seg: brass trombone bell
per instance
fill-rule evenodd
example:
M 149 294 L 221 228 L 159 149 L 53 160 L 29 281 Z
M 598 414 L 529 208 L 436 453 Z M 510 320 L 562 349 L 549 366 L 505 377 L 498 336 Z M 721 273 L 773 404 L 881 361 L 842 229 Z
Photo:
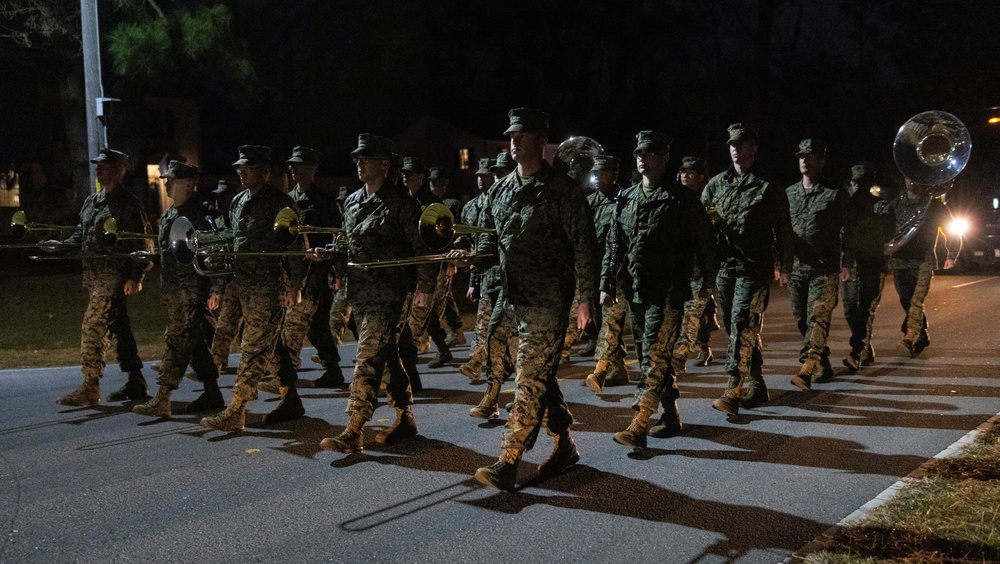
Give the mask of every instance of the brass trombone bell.
M 102 231 L 102 235 L 104 244 L 109 247 L 115 245 L 118 240 L 133 239 L 156 240 L 156 234 L 129 232 L 119 231 L 114 217 L 110 217 L 103 222 Z
M 73 229 L 74 226 L 44 224 L 29 222 L 23 210 L 19 210 L 13 213 L 11 221 L 11 229 L 12 233 L 16 239 L 21 239 L 29 231 L 60 231 Z
M 453 242 L 456 236 L 461 235 L 489 233 L 495 233 L 495 229 L 485 228 L 455 223 L 454 215 L 446 205 L 439 203 L 432 203 L 425 208 L 419 220 L 418 227 L 420 237 L 429 248 L 438 250 L 443 249 Z
M 345 235 L 344 228 L 313 226 L 300 223 L 298 215 L 292 208 L 287 207 L 280 210 L 275 218 L 274 229 L 277 241 L 284 246 L 290 246 L 296 239 L 299 234 L 307 234 L 311 233 L 320 234 L 333 234 L 335 243 L 340 237 Z

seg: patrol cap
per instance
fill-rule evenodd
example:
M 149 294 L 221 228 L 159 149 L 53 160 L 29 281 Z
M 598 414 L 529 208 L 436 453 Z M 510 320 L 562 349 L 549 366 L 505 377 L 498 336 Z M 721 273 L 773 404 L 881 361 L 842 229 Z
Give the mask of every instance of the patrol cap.
M 491 172 L 496 173 L 504 171 L 510 171 L 516 168 L 516 164 L 512 159 L 510 152 L 502 152 L 497 155 L 495 164 L 490 167 Z
M 286 164 L 291 164 L 295 163 L 315 165 L 319 163 L 320 152 L 314 149 L 303 146 L 297 146 L 293 148 L 292 155 L 286 162 Z
M 393 154 L 392 150 L 393 146 L 392 141 L 386 138 L 368 133 L 361 133 L 358 138 L 358 146 L 351 154 L 352 158 L 365 157 L 379 157 L 391 159 Z
M 411 156 L 403 157 L 403 163 L 401 169 L 404 172 L 420 172 L 426 174 L 428 170 L 424 162 L 419 158 Z
M 511 109 L 508 114 L 510 125 L 503 135 L 509 135 L 514 132 L 533 131 L 548 131 L 550 114 L 539 110 L 531 109 L 522 107 Z
M 799 144 L 799 149 L 796 155 L 801 156 L 809 154 L 814 154 L 825 155 L 827 148 L 827 143 L 821 140 L 809 138 L 802 140 Z
M 682 158 L 682 163 L 680 169 L 682 171 L 689 170 L 698 173 L 702 175 L 706 175 L 706 168 L 704 160 L 698 157 L 690 156 Z
M 171 160 L 168 164 L 168 171 L 159 177 L 166 179 L 182 180 L 183 179 L 196 179 L 199 177 L 200 173 L 199 169 L 194 166 L 188 165 L 177 160 Z
M 451 179 L 451 171 L 446 168 L 442 167 L 430 167 L 429 173 L 428 180 L 445 179 Z
M 129 157 L 126 154 L 116 150 L 108 148 L 102 148 L 97 156 L 93 157 L 90 162 L 95 164 L 104 162 L 113 165 L 120 165 L 127 166 Z
M 482 158 L 478 160 L 479 168 L 475 174 L 478 175 L 492 175 L 490 167 L 495 164 L 495 160 L 487 158 Z
M 870 164 L 862 163 L 851 166 L 851 180 L 857 182 L 874 182 L 876 175 L 876 168 Z
M 270 164 L 271 156 L 271 148 L 259 145 L 243 145 L 239 147 L 239 159 L 232 164 L 233 167 L 248 165 L 253 165 Z
M 748 141 L 759 142 L 759 134 L 758 129 L 755 125 L 747 123 L 735 123 L 730 125 L 727 129 L 729 136 L 728 144 L 744 141 Z
M 650 130 L 643 130 L 636 135 L 637 145 L 633 152 L 634 155 L 640 152 L 661 153 L 669 150 L 672 138 L 664 134 L 655 132 Z
M 619 169 L 620 160 L 616 157 L 608 155 L 596 155 L 594 159 L 593 171 L 606 171 L 617 172 Z
M 229 187 L 233 184 L 226 180 L 220 180 L 216 189 L 211 192 L 217 195 L 221 195 L 228 191 Z

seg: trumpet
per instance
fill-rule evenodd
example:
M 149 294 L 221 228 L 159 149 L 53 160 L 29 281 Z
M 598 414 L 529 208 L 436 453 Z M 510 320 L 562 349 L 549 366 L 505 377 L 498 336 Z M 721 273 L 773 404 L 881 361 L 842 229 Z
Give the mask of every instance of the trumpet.
M 72 230 L 74 226 L 44 224 L 29 222 L 23 210 L 19 210 L 13 213 L 11 221 L 11 231 L 16 239 L 21 239 L 29 231 L 57 231 Z M 9 246 L 5 248 L 21 248 L 17 247 Z
M 300 223 L 297 213 L 291 208 L 287 207 L 280 210 L 275 218 L 274 229 L 278 242 L 284 246 L 290 246 L 296 239 L 299 234 L 333 234 L 334 244 L 346 245 L 346 233 L 344 228 L 313 226 Z
M 150 240 L 156 240 L 156 234 L 132 232 L 126 232 L 118 230 L 117 222 L 114 217 L 110 217 L 102 224 L 102 240 L 106 246 L 114 246 L 118 240 L 135 240 L 139 239 Z

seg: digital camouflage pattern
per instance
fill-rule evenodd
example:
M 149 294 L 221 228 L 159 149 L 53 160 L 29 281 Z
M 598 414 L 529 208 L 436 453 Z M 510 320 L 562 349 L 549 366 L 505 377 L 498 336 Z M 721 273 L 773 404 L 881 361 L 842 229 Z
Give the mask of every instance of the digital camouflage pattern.
M 793 315 L 800 333 L 804 338 L 799 358 L 801 362 L 812 360 L 818 361 L 828 359 L 830 350 L 827 345 L 832 313 L 838 302 L 839 273 L 821 275 L 795 268 L 792 273 L 788 283 L 788 289 L 791 302 Z
M 873 267 L 856 261 L 854 266 L 851 270 L 849 279 L 842 283 L 842 297 L 844 314 L 851 332 L 849 343 L 851 350 L 851 354 L 859 358 L 863 352 L 871 347 L 872 329 L 876 312 L 880 302 L 886 275 L 884 267 Z
M 639 303 L 632 301 L 629 305 L 631 309 L 636 352 L 639 362 L 641 377 L 635 393 L 632 406 L 636 411 L 646 407 L 654 414 L 657 410 L 660 402 L 669 403 L 679 397 L 676 379 L 670 360 L 672 351 L 679 335 L 681 320 L 681 310 L 670 304 Z
M 880 200 L 867 189 L 857 189 L 849 199 L 847 223 L 845 227 L 845 244 L 854 260 L 850 267 L 850 278 L 842 283 L 842 299 L 844 314 L 851 332 L 850 342 L 851 354 L 857 358 L 870 347 L 873 322 L 881 297 L 888 265 L 884 249 L 885 245 L 892 237 L 895 231 L 894 218 L 887 214 L 874 212 Z M 851 168 L 863 173 L 867 172 L 864 166 Z
M 350 385 L 350 396 L 347 412 L 351 414 L 362 414 L 366 420 L 370 420 L 377 405 L 377 394 L 388 362 L 396 365 L 388 370 L 387 394 L 389 406 L 396 408 L 404 408 L 412 404 L 412 391 L 410 383 L 401 366 L 397 346 L 397 342 L 403 309 L 403 303 L 399 304 L 398 310 L 392 311 L 385 302 L 381 302 L 380 307 L 368 309 L 360 306 L 355 311 L 355 317 L 358 324 L 359 336 L 354 375 Z
M 599 323 L 599 328 L 595 353 L 595 361 L 605 360 L 611 363 L 625 356 L 624 339 L 624 331 L 628 307 L 621 278 L 628 272 L 624 268 L 619 271 L 619 277 L 616 286 L 618 302 L 609 306 L 602 304 L 599 316 L 595 316 Z M 620 194 L 620 190 L 616 185 L 611 198 L 599 190 L 587 196 L 588 205 L 595 228 L 597 242 L 596 251 L 596 260 L 601 261 L 609 243 L 609 237 L 614 226 L 617 199 Z
M 739 398 L 742 392 L 742 387 L 750 381 L 763 382 L 762 371 L 762 344 L 760 336 L 763 322 L 763 316 L 768 304 L 770 289 L 770 281 L 752 277 L 741 276 L 723 267 L 717 277 L 717 298 L 729 336 L 727 355 L 725 367 L 730 376 L 724 396 L 731 398 Z
M 213 284 L 212 292 L 220 294 L 220 304 L 217 311 L 216 328 L 211 347 L 212 355 L 215 364 L 221 368 L 228 366 L 228 361 L 234 340 L 240 332 L 244 320 L 237 289 L 238 284 L 231 275 L 216 277 L 221 279 Z

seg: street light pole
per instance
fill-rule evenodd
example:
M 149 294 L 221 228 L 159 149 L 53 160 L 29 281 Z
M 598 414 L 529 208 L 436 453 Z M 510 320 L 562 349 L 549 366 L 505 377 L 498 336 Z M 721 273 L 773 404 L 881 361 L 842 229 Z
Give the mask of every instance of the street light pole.
M 106 144 L 105 126 L 99 119 L 98 105 L 100 104 L 99 99 L 103 98 L 103 87 L 101 77 L 100 43 L 97 0 L 80 0 L 80 5 L 82 30 L 82 46 L 84 67 L 88 152 L 89 157 L 96 155 Z M 88 166 L 90 182 L 88 193 L 96 192 L 96 173 L 93 167 Z

